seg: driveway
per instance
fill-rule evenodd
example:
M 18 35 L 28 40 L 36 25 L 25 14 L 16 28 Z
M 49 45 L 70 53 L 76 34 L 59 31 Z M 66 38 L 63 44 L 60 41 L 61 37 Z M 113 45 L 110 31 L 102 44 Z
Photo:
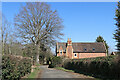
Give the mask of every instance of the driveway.
M 43 66 L 40 66 L 41 71 L 42 70 L 40 78 L 77 78 L 81 79 L 79 78 L 84 79 L 84 78 L 90 80 L 96 80 L 93 78 L 88 76 L 84 76 L 86 75 L 76 73 L 63 71 L 64 70 L 59 70 L 52 68 L 47 68 L 49 67 L 45 65 L 41 65 Z

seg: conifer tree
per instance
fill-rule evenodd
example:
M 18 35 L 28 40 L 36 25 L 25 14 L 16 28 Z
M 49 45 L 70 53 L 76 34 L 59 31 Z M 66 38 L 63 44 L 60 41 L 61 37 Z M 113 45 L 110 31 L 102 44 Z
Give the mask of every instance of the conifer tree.
M 105 45 L 107 52 L 108 55 L 108 49 L 109 47 L 105 40 L 104 40 L 102 36 L 98 36 L 96 40 L 96 42 L 103 42 Z
M 115 15 L 116 16 L 115 21 L 116 19 L 116 24 L 114 24 L 118 27 L 117 28 L 115 31 L 114 35 L 114 39 L 115 39 L 117 43 L 116 46 L 119 53 L 120 51 L 120 2 L 118 2 L 118 3 Z

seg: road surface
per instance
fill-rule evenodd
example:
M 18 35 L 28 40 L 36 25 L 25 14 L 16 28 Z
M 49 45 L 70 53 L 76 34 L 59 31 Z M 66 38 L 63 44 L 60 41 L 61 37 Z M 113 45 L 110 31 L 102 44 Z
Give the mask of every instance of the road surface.
M 92 77 L 86 76 L 85 75 L 76 73 L 63 71 L 64 70 L 59 70 L 52 68 L 48 68 L 48 66 L 46 65 L 41 65 L 40 68 L 42 70 L 41 73 L 40 78 L 75 78 L 84 79 L 85 77 L 85 80 L 87 79 L 90 80 L 96 80 Z

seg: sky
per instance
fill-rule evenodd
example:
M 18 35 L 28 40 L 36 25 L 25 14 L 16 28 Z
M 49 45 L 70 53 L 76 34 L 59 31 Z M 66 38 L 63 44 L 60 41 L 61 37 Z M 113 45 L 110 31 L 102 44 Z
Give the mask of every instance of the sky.
M 116 27 L 115 25 L 116 21 L 114 20 L 115 16 L 115 11 L 117 7 L 117 2 L 47 2 L 49 3 L 46 3 L 50 5 L 52 10 L 57 10 L 57 11 L 59 15 L 63 21 L 64 28 L 62 32 L 64 33 L 63 40 L 59 40 L 59 42 L 66 42 L 68 38 L 71 38 L 72 40 L 72 42 L 95 42 L 96 39 L 100 34 L 108 44 L 110 48 L 110 51 L 115 51 L 116 47 L 115 48 L 116 43 L 114 39 L 113 38 L 113 34 L 115 31 Z M 23 2 L 2 2 L 2 11 L 4 15 L 7 19 L 9 21 L 12 23 L 14 23 L 14 16 L 19 13 L 19 10 L 21 7 L 22 4 L 24 7 L 25 3 Z

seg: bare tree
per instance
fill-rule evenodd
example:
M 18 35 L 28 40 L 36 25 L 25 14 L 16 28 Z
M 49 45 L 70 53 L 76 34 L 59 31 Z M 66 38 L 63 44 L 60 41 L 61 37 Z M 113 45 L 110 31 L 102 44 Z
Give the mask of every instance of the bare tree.
M 15 26 L 17 26 L 18 34 L 16 35 L 24 39 L 25 42 L 31 42 L 35 44 L 36 47 L 37 45 L 37 51 L 36 62 L 39 62 L 39 55 L 41 43 L 43 44 L 43 43 L 47 45 L 47 46 L 51 46 L 55 44 L 56 40 L 56 39 L 61 38 L 61 37 L 63 34 L 62 35 L 61 31 L 63 28 L 62 21 L 60 17 L 58 15 L 56 9 L 55 11 L 51 10 L 50 5 L 49 5 L 45 3 L 36 2 L 34 3 L 26 3 L 26 6 L 22 6 L 19 13 L 18 13 L 14 19 L 15 21 Z
M 1 33 L 0 38 L 0 57 L 2 54 L 2 22 L 0 22 L 0 35 Z M 2 20 L 2 14 L 0 10 L 0 20 Z M 0 58 L 0 63 L 1 61 L 1 56 Z
M 2 19 L 2 25 L 1 29 L 2 39 L 2 53 L 4 56 L 5 52 L 5 48 L 9 34 L 9 30 L 10 24 L 7 20 L 3 14 Z

